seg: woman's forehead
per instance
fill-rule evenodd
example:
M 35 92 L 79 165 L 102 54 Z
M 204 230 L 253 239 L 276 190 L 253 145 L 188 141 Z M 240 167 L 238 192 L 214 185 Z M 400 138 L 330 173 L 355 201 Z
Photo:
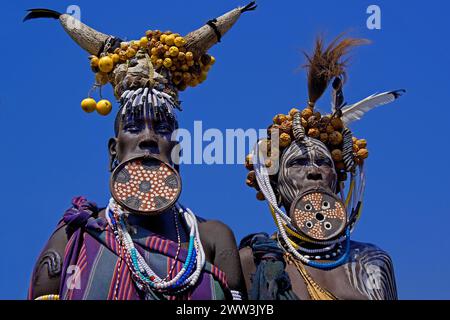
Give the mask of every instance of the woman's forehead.
M 331 158 L 331 154 L 327 147 L 320 141 L 316 139 L 310 138 L 308 137 L 306 141 L 302 142 L 292 143 L 288 149 L 286 153 L 292 157 L 304 157 L 312 155 L 318 156 L 319 155 L 326 157 Z
M 141 121 L 145 121 L 152 124 L 159 123 L 166 123 L 172 127 L 177 127 L 177 121 L 175 113 L 175 109 L 179 108 L 179 102 L 176 102 L 172 97 L 165 93 L 152 89 L 147 88 L 143 89 L 142 88 L 135 90 L 129 90 L 124 92 L 121 97 L 120 100 L 121 107 L 116 115 L 115 126 L 116 135 L 124 123 L 133 122 L 137 120 Z

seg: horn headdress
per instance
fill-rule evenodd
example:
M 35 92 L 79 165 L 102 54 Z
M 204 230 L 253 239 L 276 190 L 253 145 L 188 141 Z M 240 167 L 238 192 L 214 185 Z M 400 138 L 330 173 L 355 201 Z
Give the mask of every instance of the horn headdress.
M 168 31 L 148 30 L 144 36 L 138 40 L 130 41 L 123 41 L 117 37 L 102 33 L 90 27 L 68 14 L 63 14 L 49 9 L 30 9 L 23 21 L 39 18 L 49 18 L 58 19 L 64 29 L 77 44 L 91 55 L 90 60 L 91 67 L 95 74 L 94 90 L 108 83 L 112 85 L 117 99 L 122 98 L 131 91 L 146 88 L 160 92 L 171 97 L 165 102 L 172 103 L 172 107 L 179 108 L 178 92 L 184 90 L 189 86 L 194 87 L 206 80 L 208 72 L 215 61 L 214 57 L 207 54 L 208 50 L 221 40 L 222 36 L 236 23 L 242 13 L 253 10 L 257 7 L 254 1 L 245 6 L 234 9 L 215 19 L 208 21 L 205 25 L 183 37 L 179 34 Z M 96 109 L 101 114 L 107 114 L 111 109 L 111 104 L 105 99 L 100 107 L 90 97 L 82 101 L 82 106 L 85 111 L 91 112 Z

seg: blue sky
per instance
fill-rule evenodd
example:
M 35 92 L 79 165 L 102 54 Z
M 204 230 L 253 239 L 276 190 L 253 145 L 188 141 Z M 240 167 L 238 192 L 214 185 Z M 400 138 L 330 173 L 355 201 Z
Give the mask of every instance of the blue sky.
M 184 110 L 179 116 L 181 126 L 192 130 L 194 120 L 202 120 L 204 128 L 265 128 L 274 114 L 305 106 L 306 98 L 305 73 L 297 69 L 304 61 L 301 50 L 311 50 L 314 38 L 321 31 L 330 39 L 345 30 L 356 36 L 369 38 L 374 42 L 353 53 L 345 94 L 348 102 L 353 102 L 379 91 L 404 88 L 409 92 L 395 104 L 376 110 L 352 127 L 356 135 L 368 139 L 371 153 L 367 166 L 367 186 L 364 212 L 353 239 L 376 244 L 390 253 L 394 262 L 400 299 L 450 299 L 450 240 L 448 236 L 450 223 L 449 160 L 448 149 L 450 108 L 448 104 L 450 67 L 448 33 L 449 2 L 445 1 L 280 1 L 260 0 L 258 10 L 245 15 L 211 52 L 218 59 L 205 83 L 182 93 Z M 84 114 L 78 106 L 93 82 L 86 54 L 73 43 L 56 21 L 21 22 L 27 8 L 42 7 L 63 11 L 70 4 L 80 5 L 82 21 L 103 32 L 130 39 L 138 38 L 148 29 L 169 29 L 184 34 L 236 6 L 246 4 L 245 0 L 211 1 L 202 0 L 161 2 L 127 1 L 123 8 L 111 1 L 6 1 L 1 4 L 1 27 L 2 76 L 0 82 L 0 134 L 2 142 L 0 198 L 2 206 L 0 242 L 3 246 L 0 268 L 0 299 L 21 299 L 25 297 L 31 273 L 36 257 L 73 196 L 83 195 L 103 206 L 109 199 L 108 180 L 107 140 L 113 133 L 113 118 Z M 255 201 L 255 192 L 244 185 L 246 169 L 238 165 L 190 165 L 182 167 L 183 188 L 182 201 L 199 215 L 223 221 L 233 228 L 238 239 L 251 232 L 262 231 L 273 232 L 274 227 L 265 204 Z M 382 12 L 382 29 L 374 31 L 366 29 L 366 8 L 372 4 L 380 5 Z M 328 95 L 319 102 L 319 110 L 328 111 L 329 100 Z M 110 89 L 105 95 L 113 99 Z

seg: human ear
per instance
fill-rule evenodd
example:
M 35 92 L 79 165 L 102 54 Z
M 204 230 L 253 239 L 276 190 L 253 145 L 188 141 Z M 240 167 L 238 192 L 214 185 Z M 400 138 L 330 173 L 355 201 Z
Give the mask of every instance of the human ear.
M 109 161 L 109 171 L 111 172 L 113 171 L 115 167 L 115 163 L 117 160 L 117 149 L 116 151 L 117 145 L 117 138 L 110 138 L 108 142 Z

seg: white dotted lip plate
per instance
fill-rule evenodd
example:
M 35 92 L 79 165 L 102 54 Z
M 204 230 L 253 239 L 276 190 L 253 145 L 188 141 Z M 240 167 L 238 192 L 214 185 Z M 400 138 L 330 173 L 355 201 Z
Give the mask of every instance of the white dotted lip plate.
M 122 164 L 114 171 L 111 180 L 111 188 L 112 194 L 115 200 L 129 210 L 146 213 L 159 212 L 164 210 L 171 206 L 178 199 L 181 189 L 180 178 L 174 169 L 159 160 L 151 158 L 136 158 Z

